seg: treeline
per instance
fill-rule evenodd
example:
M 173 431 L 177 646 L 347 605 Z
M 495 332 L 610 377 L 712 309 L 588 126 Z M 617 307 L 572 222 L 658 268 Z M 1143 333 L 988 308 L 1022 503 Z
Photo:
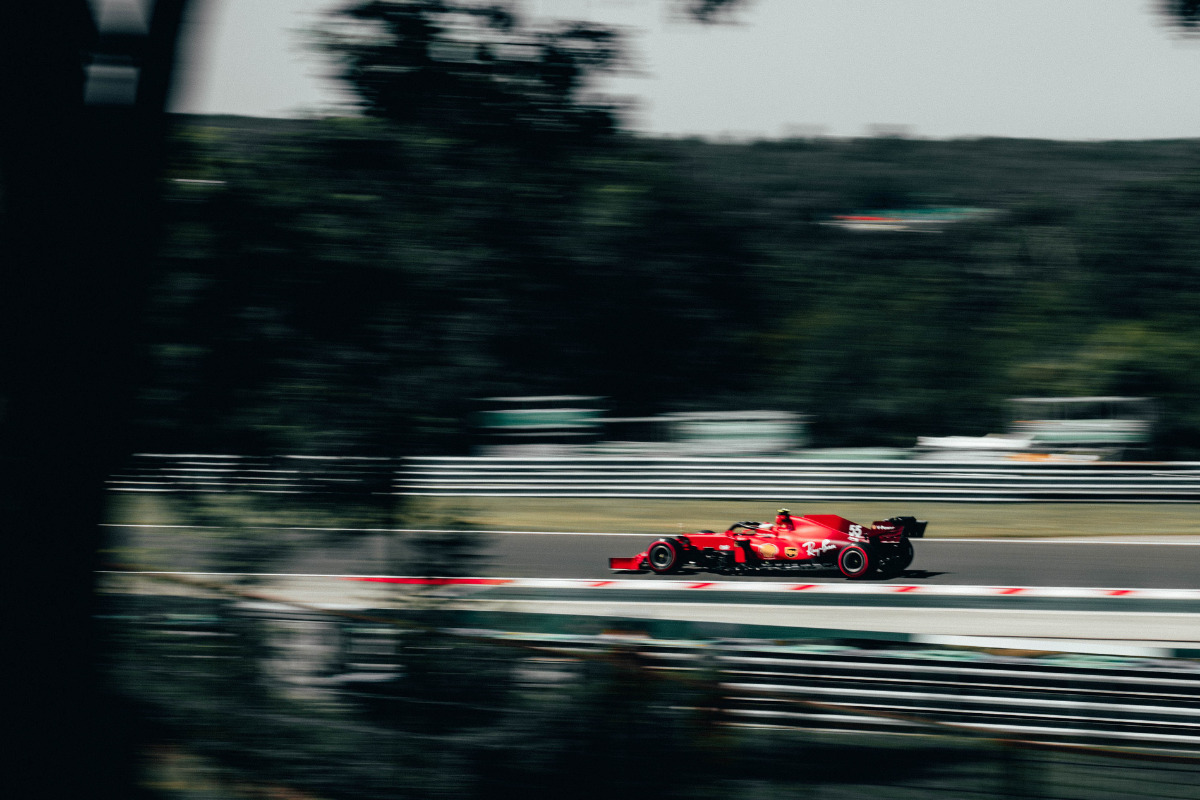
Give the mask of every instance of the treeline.
M 470 399 L 493 395 L 590 394 L 606 396 L 613 415 L 641 415 L 673 410 L 771 408 L 809 414 L 816 445 L 911 445 L 917 435 L 984 433 L 1001 429 L 1005 397 L 1121 393 L 1162 399 L 1156 456 L 1200 458 L 1200 140 L 1094 143 L 1006 140 L 813 139 L 743 144 L 647 139 L 618 133 L 546 139 L 536 147 L 415 121 L 356 118 L 297 121 L 180 117 L 174 141 L 167 229 L 153 330 L 157 371 L 142 403 L 147 445 L 268 452 L 445 453 L 468 449 Z M 847 230 L 826 224 L 839 213 L 950 206 L 994 210 L 928 232 Z

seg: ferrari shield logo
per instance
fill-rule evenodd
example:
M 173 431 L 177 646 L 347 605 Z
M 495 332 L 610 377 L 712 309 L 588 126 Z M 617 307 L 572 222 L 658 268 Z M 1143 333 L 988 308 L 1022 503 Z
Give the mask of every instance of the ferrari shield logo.
M 786 558 L 793 559 L 797 557 L 799 552 L 799 548 L 793 546 L 791 547 L 786 547 L 784 551 Z

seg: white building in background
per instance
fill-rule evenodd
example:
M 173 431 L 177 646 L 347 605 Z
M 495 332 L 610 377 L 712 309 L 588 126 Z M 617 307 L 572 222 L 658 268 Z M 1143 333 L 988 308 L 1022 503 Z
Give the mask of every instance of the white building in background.
M 787 453 L 807 445 L 806 418 L 801 415 L 789 412 L 758 410 L 721 412 L 688 412 L 665 414 L 661 417 L 669 435 L 673 450 L 679 455 L 765 455 Z
M 1156 412 L 1155 402 L 1152 398 L 1112 396 L 1083 396 L 1077 397 L 1015 398 L 1009 400 L 1008 432 L 977 437 L 965 436 L 919 437 L 916 450 L 919 458 L 930 460 L 1046 460 L 1081 461 L 1121 460 L 1146 449 L 1151 443 Z
M 567 456 L 584 454 L 588 447 L 600 439 L 604 411 L 600 404 L 602 397 L 575 395 L 545 395 L 482 398 L 474 422 L 480 440 L 479 453 L 488 456 Z
M 497 397 L 481 399 L 475 422 L 480 441 L 478 452 L 486 456 L 709 456 L 768 455 L 790 453 L 807 444 L 806 417 L 795 413 L 763 410 L 683 412 L 633 418 L 605 416 L 601 396 L 559 395 L 553 396 Z

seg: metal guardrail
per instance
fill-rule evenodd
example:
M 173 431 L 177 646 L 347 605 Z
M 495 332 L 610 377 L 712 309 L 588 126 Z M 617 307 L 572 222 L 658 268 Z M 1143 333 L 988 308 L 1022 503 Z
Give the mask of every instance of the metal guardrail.
M 286 494 L 392 494 L 400 458 L 292 456 L 254 456 L 211 454 L 137 454 L 131 458 L 122 470 L 110 477 L 107 484 L 112 491 Z
M 986 663 L 948 666 L 933 659 L 880 658 L 862 655 L 837 660 L 735 651 L 718 657 L 730 717 L 738 721 L 771 720 L 778 724 L 917 733 L 931 722 L 964 727 L 980 733 L 1078 744 L 1200 750 L 1200 676 L 1195 669 L 1174 671 L 1164 667 L 1139 670 L 1083 668 L 1047 668 L 1035 663 Z
M 278 494 L 387 494 L 452 496 L 576 497 L 730 499 L 1017 502 L 1200 502 L 1200 462 L 1122 463 L 955 462 L 815 460 L 802 458 L 448 457 L 382 458 L 142 454 L 108 482 L 112 490 L 131 492 L 240 492 Z
M 409 459 L 398 477 L 398 491 L 411 495 L 614 497 L 722 499 L 857 500 L 923 500 L 992 502 L 1059 501 L 1200 502 L 1200 463 L 1006 463 L 886 461 L 821 461 L 799 458 L 483 458 L 425 457 Z
M 721 698 L 720 717 L 733 724 L 765 724 L 812 729 L 891 733 L 928 733 L 943 727 L 987 736 L 1020 738 L 1032 741 L 1176 751 L 1200 754 L 1200 665 L 1192 661 L 1171 662 L 1112 658 L 1106 660 L 1073 656 L 1046 658 L 998 656 L 968 651 L 863 650 L 852 647 L 775 646 L 731 643 L 714 645 L 644 642 L 633 645 L 652 668 L 668 671 L 699 670 L 716 678 Z M 584 652 L 613 643 L 580 638 L 574 646 Z

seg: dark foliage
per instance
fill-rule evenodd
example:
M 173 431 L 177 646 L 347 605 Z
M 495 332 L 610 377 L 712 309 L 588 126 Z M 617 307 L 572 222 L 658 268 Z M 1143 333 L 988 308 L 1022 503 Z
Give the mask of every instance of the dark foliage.
M 453 133 L 454 137 L 508 145 L 536 151 L 612 133 L 616 126 L 615 108 L 585 97 L 589 79 L 599 72 L 619 65 L 622 53 L 620 38 L 614 31 L 581 23 L 563 23 L 544 29 L 526 24 L 512 3 L 475 4 L 440 0 L 371 0 L 350 5 L 340 14 L 355 24 L 331 25 L 324 44 L 343 62 L 341 77 L 355 90 L 367 114 L 400 123 L 417 123 Z
M 1192 454 L 1200 423 L 1188 409 L 1199 388 L 1189 356 L 1199 332 L 1185 309 L 1197 303 L 1195 218 L 1200 149 L 1195 141 L 1089 144 L 1016 140 L 916 141 L 894 136 L 845 142 L 802 139 L 741 145 L 639 140 L 615 133 L 616 109 L 588 92 L 596 75 L 622 64 L 622 40 L 614 33 L 579 24 L 537 25 L 506 4 L 416 0 L 352 2 L 331 20 L 322 44 L 336 54 L 368 118 L 272 123 L 228 118 L 190 121 L 176 136 L 171 234 L 157 308 L 160 378 L 146 395 L 147 447 L 274 452 L 445 453 L 467 450 L 471 398 L 497 395 L 580 394 L 605 396 L 617 417 L 672 410 L 772 408 L 812 414 L 816 445 L 912 444 L 918 434 L 989 432 L 1001 428 L 1003 400 L 1015 395 L 1144 393 L 1165 400 L 1160 456 Z M 986 210 L 931 233 L 850 232 L 827 225 L 839 213 L 948 206 Z M 722 19 L 737 2 L 686 2 L 674 6 L 701 22 Z
M 1200 33 L 1200 0 L 1158 0 L 1159 11 L 1176 30 L 1188 36 L 1193 36 Z
M 546 161 L 528 159 L 516 149 L 433 136 L 427 127 L 348 120 L 293 123 L 198 118 L 179 127 L 174 176 L 224 184 L 174 184 L 167 274 L 158 305 L 161 379 L 147 398 L 149 429 L 163 446 L 311 452 L 442 453 L 468 449 L 470 398 L 495 395 L 580 393 L 606 396 L 616 414 L 642 415 L 666 410 L 773 408 L 811 413 L 817 444 L 912 444 L 917 435 L 998 431 L 1005 397 L 1028 395 L 1137 394 L 1164 399 L 1160 454 L 1187 455 L 1195 440 L 1195 322 L 1185 310 L 1198 302 L 1195 225 L 1200 147 L 1195 141 L 1083 144 L 1005 140 L 948 142 L 799 140 L 741 146 L 612 138 L 604 147 L 575 146 Z M 837 214 L 872 209 L 872 203 L 984 208 L 989 212 L 926 232 L 847 231 L 827 225 Z

